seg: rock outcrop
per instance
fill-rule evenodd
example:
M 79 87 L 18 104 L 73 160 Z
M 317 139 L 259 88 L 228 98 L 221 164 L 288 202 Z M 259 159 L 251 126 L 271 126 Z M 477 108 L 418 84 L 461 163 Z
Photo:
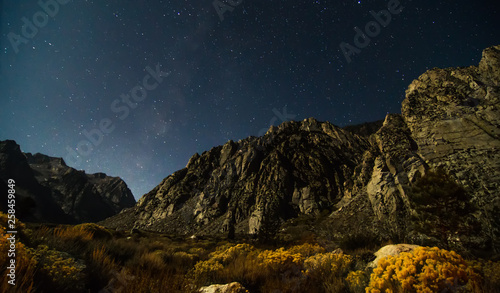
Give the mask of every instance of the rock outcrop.
M 420 246 L 416 245 L 404 244 L 394 244 L 390 245 L 387 245 L 381 248 L 376 252 L 374 254 L 376 258 L 371 262 L 367 266 L 372 268 L 377 267 L 380 260 L 389 256 L 397 256 L 403 252 L 411 252 Z
M 321 123 L 313 119 L 309 119 L 302 122 L 287 122 L 277 127 L 273 127 L 261 138 L 252 137 L 236 142 L 230 141 L 224 145 L 212 149 L 200 155 L 196 154 L 190 159 L 186 167 L 168 177 L 152 191 L 142 197 L 134 208 L 111 219 L 108 223 L 179 234 L 206 234 L 230 232 L 256 234 L 278 227 L 282 222 L 302 214 L 318 214 L 325 209 L 329 209 L 340 200 L 346 188 L 345 184 L 354 172 L 369 144 L 367 140 L 328 123 Z
M 18 216 L 21 220 L 30 221 L 40 221 L 62 223 L 96 222 L 119 213 L 122 209 L 134 206 L 135 200 L 124 181 L 117 177 L 110 177 L 103 173 L 87 174 L 67 166 L 62 158 L 55 158 L 40 154 L 22 153 L 19 146 L 13 141 L 0 141 L 0 178 L 2 182 L 7 182 L 8 178 L 16 180 L 16 187 Z
M 248 289 L 247 291 L 240 283 L 236 282 L 232 282 L 232 283 L 222 285 L 218 284 L 207 286 L 200 288 L 198 292 L 203 293 L 248 293 Z
M 430 170 L 442 169 L 470 195 L 471 201 L 462 204 L 478 206 L 474 213 L 464 219 L 479 222 L 481 227 L 474 234 L 462 235 L 457 232 L 451 236 L 460 247 L 472 245 L 491 252 L 500 253 L 500 222 L 496 216 L 500 210 L 499 184 L 500 180 L 500 103 L 500 46 L 485 49 L 479 66 L 430 70 L 411 83 L 402 106 L 402 114 L 389 114 L 382 123 L 344 129 L 311 118 L 300 122 L 286 122 L 277 127 L 271 127 L 263 137 L 252 137 L 236 142 L 230 141 L 223 145 L 192 157 L 185 168 L 165 178 L 162 183 L 141 198 L 136 206 L 106 220 L 103 224 L 114 227 L 131 227 L 181 234 L 239 234 L 272 235 L 283 230 L 289 220 L 305 215 L 320 217 L 325 213 L 329 215 L 312 229 L 317 233 L 330 238 L 361 235 L 371 235 L 380 239 L 408 240 L 415 243 L 426 237 L 411 230 L 409 223 L 415 213 L 412 201 L 412 194 L 415 183 Z

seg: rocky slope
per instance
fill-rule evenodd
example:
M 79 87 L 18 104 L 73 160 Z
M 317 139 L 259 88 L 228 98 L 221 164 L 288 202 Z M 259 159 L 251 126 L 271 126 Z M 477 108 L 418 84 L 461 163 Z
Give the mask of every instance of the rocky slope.
M 412 218 L 415 214 L 414 198 L 416 183 L 430 170 L 440 169 L 447 173 L 455 183 L 462 186 L 470 200 L 458 204 L 477 207 L 460 220 L 479 223 L 473 232 L 449 231 L 448 244 L 467 250 L 471 247 L 484 251 L 498 253 L 500 249 L 500 222 L 497 216 L 500 209 L 499 183 L 500 179 L 500 103 L 500 46 L 485 49 L 479 66 L 430 70 L 411 83 L 402 106 L 402 113 L 388 115 L 380 128 L 374 124 L 360 128 L 342 129 L 328 123 L 309 119 L 299 122 L 286 122 L 277 127 L 273 127 L 262 137 L 252 137 L 236 142 L 230 141 L 223 145 L 192 157 L 185 168 L 165 178 L 162 183 L 141 198 L 136 206 L 102 222 L 110 227 L 137 228 L 183 234 L 245 233 L 260 235 L 286 232 L 294 219 L 309 215 L 321 220 L 309 229 L 332 239 L 372 235 L 378 239 L 397 239 L 419 244 L 432 244 L 436 239 L 412 228 Z
M 8 140 L 0 142 L 0 181 L 4 183 L 10 178 L 16 180 L 17 208 L 18 217 L 22 220 L 64 223 L 96 222 L 116 214 L 125 208 L 132 207 L 135 203 L 134 197 L 123 180 L 117 177 L 109 177 L 102 173 L 90 174 L 68 167 L 62 158 L 55 158 L 40 154 L 22 153 L 15 141 Z

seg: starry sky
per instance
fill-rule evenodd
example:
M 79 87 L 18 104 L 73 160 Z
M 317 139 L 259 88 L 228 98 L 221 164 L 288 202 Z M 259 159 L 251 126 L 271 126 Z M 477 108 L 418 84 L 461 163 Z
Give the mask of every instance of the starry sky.
M 399 113 L 405 90 L 410 83 L 429 68 L 478 65 L 483 48 L 500 44 L 500 18 L 498 1 L 369 0 L 364 1 L 184 0 L 42 0 L 40 6 L 36 0 L 0 0 L 0 140 L 15 139 L 24 152 L 40 153 L 63 158 L 69 166 L 91 173 L 102 172 L 123 178 L 138 199 L 173 172 L 184 167 L 191 156 L 231 140 L 261 135 L 271 126 L 289 120 L 300 120 L 310 117 L 342 126 L 383 119 L 387 113 Z

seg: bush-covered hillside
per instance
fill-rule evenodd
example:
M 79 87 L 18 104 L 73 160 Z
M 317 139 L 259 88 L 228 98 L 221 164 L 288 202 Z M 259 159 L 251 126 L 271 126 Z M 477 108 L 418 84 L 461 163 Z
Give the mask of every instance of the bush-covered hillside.
M 335 248 L 336 244 L 311 237 L 289 243 L 264 244 L 244 239 L 236 243 L 214 238 L 176 238 L 162 234 L 139 231 L 114 231 L 92 223 L 73 226 L 61 225 L 26 225 L 18 222 L 16 286 L 7 285 L 6 273 L 2 272 L 0 292 L 196 292 L 203 286 L 238 282 L 250 292 L 500 292 L 500 263 L 477 259 L 464 259 L 455 252 L 437 248 L 421 247 L 413 251 L 382 259 L 375 269 L 368 265 L 373 259 L 371 250 L 360 248 L 354 250 Z M 9 246 L 5 226 L 1 226 L 0 264 L 3 269 L 8 266 L 7 250 Z M 7 216 L 1 213 L 0 220 L 3 225 L 7 222 Z

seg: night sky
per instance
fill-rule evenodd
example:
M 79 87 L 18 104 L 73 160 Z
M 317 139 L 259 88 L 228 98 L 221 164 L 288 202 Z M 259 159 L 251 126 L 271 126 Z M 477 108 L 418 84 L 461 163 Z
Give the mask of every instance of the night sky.
M 40 153 L 63 158 L 69 166 L 91 173 L 100 172 L 122 177 L 138 199 L 173 172 L 184 167 L 191 156 L 231 140 L 260 135 L 272 124 L 277 125 L 286 120 L 300 120 L 310 117 L 342 126 L 383 119 L 387 113 L 399 113 L 405 90 L 410 82 L 428 69 L 477 65 L 483 48 L 500 44 L 500 18 L 498 1 L 419 1 L 401 0 L 351 1 L 193 0 L 189 1 L 127 0 L 92 1 L 44 0 L 45 12 L 36 0 L 0 0 L 0 140 L 15 139 L 24 152 Z

